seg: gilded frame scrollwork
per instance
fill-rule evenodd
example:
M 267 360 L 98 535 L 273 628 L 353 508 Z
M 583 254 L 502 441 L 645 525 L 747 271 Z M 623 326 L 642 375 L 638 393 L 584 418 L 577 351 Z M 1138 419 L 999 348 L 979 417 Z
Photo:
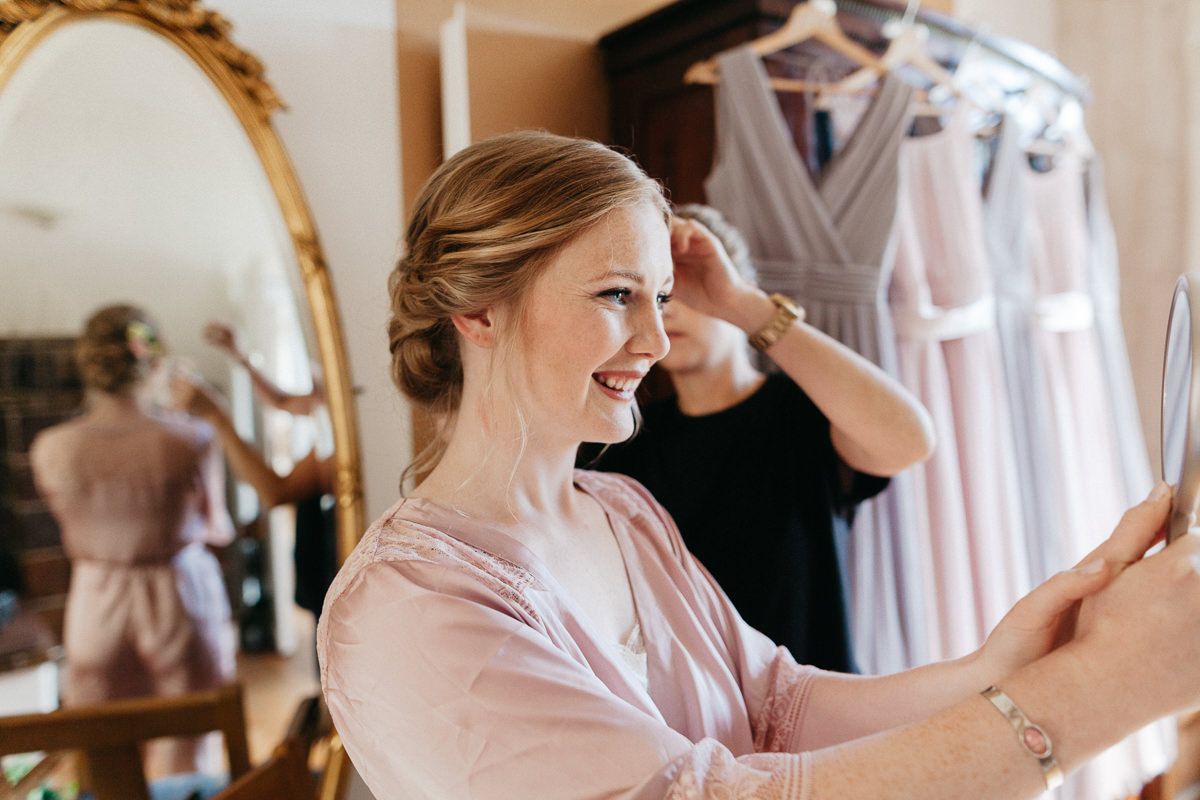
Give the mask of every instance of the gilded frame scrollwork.
M 217 12 L 207 9 L 197 0 L 0 0 L 0 93 L 30 51 L 54 31 L 73 22 L 101 17 L 141 26 L 169 40 L 198 65 L 218 89 L 241 124 L 261 162 L 291 236 L 301 279 L 312 315 L 335 442 L 335 483 L 339 558 L 344 560 L 357 542 L 364 523 L 359 439 L 348 362 L 331 280 L 310 212 L 285 149 L 270 122 L 271 113 L 285 106 L 266 80 L 264 67 L 256 57 L 238 47 L 230 37 L 231 24 Z

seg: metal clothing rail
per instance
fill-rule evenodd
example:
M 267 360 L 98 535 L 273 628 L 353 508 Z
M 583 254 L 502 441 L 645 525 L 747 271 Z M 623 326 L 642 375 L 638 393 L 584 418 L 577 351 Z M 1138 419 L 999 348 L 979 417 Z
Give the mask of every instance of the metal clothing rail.
M 918 10 L 915 21 L 930 28 L 930 49 L 938 60 L 956 64 L 969 47 L 978 47 L 1013 66 L 1029 73 L 1085 104 L 1090 100 L 1090 94 L 1083 80 L 1072 72 L 1054 57 L 1030 44 L 1015 39 L 980 32 L 949 16 L 934 11 Z M 870 21 L 880 30 L 890 21 L 903 19 L 905 12 L 905 4 L 882 0 L 835 0 L 840 16 L 848 15 Z

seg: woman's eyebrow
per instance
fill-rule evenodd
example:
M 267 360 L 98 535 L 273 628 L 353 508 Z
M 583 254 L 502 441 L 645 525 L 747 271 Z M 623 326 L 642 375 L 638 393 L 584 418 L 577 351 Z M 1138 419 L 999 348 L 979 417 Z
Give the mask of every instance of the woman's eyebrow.
M 622 279 L 627 280 L 640 286 L 645 284 L 645 277 L 641 274 L 637 272 L 622 270 L 609 270 L 592 279 L 592 282 L 596 282 L 607 281 L 615 279 Z

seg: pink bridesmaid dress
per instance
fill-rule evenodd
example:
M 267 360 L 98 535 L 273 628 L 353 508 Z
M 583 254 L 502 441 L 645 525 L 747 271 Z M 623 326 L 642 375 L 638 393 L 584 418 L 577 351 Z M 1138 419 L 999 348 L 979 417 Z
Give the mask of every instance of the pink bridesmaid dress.
M 1033 339 L 1046 384 L 1050 387 L 1049 428 L 1060 474 L 1059 526 L 1041 534 L 1053 538 L 1051 553 L 1058 552 L 1057 564 L 1050 564 L 1051 570 L 1069 567 L 1099 543 L 1115 525 L 1126 507 L 1132 503 L 1122 465 L 1116 410 L 1112 402 L 1117 388 L 1110 384 L 1099 333 L 1092 284 L 1092 243 L 1085 197 L 1084 166 L 1077 156 L 1066 152 L 1049 172 L 1036 172 L 1023 157 L 1018 161 L 1026 194 L 1030 268 L 1034 293 Z M 1120 743 L 1072 776 L 1061 791 L 1062 797 L 1083 800 L 1113 800 L 1139 792 L 1143 784 L 1165 770 L 1174 758 L 1174 726 L 1169 720 L 1151 726 Z
M 938 445 L 930 460 L 914 468 L 924 563 L 930 578 L 926 603 L 935 659 L 957 658 L 976 649 L 1013 604 L 1031 588 L 1012 446 L 1013 434 L 1006 394 L 989 267 L 984 245 L 983 212 L 975 166 L 975 140 L 960 111 L 946 117 L 942 131 L 906 139 L 900 152 L 901 190 L 896 261 L 890 288 L 890 300 L 897 333 L 901 380 L 918 396 L 934 417 Z

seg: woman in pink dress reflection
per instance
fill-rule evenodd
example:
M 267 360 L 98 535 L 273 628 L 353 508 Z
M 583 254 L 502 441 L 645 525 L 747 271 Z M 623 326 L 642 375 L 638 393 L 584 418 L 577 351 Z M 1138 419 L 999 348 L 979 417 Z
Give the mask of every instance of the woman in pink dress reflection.
M 66 669 L 63 684 L 64 705 L 79 706 L 118 698 L 174 695 L 216 687 L 234 679 L 234 646 L 229 603 L 218 562 L 205 545 L 229 544 L 235 532 L 225 505 L 224 470 L 211 427 L 186 416 L 150 410 L 144 398 L 146 380 L 161 350 L 154 325 L 144 312 L 129 305 L 102 308 L 89 319 L 76 345 L 76 359 L 87 395 L 84 414 L 42 432 L 34 441 L 30 456 L 36 483 L 60 526 L 63 547 L 73 566 L 63 629 Z M 172 772 L 210 771 L 217 766 L 211 742 L 201 739 L 173 740 L 166 746 L 162 766 Z
M 872 798 L 1031 798 L 1130 730 L 1200 700 L 1200 632 L 1194 622 L 1200 603 L 1199 545 L 1189 540 L 1141 561 L 1167 515 L 1170 489 L 1160 485 L 1078 569 L 1057 575 L 1018 603 L 977 652 L 882 678 L 829 673 L 801 665 L 744 622 L 708 574 L 687 551 L 669 515 L 638 483 L 621 476 L 572 469 L 581 442 L 613 443 L 634 435 L 636 385 L 667 349 L 661 310 L 674 292 L 691 308 L 777 342 L 798 333 L 767 295 L 741 281 L 722 257 L 686 258 L 711 246 L 702 227 L 671 219 L 659 188 L 627 159 L 594 142 L 527 132 L 493 138 L 462 150 L 438 169 L 415 203 L 402 258 L 390 280 L 392 374 L 406 396 L 439 412 L 445 423 L 432 449 L 417 461 L 418 485 L 369 528 L 329 591 L 319 633 L 324 693 L 348 753 L 377 798 Z

